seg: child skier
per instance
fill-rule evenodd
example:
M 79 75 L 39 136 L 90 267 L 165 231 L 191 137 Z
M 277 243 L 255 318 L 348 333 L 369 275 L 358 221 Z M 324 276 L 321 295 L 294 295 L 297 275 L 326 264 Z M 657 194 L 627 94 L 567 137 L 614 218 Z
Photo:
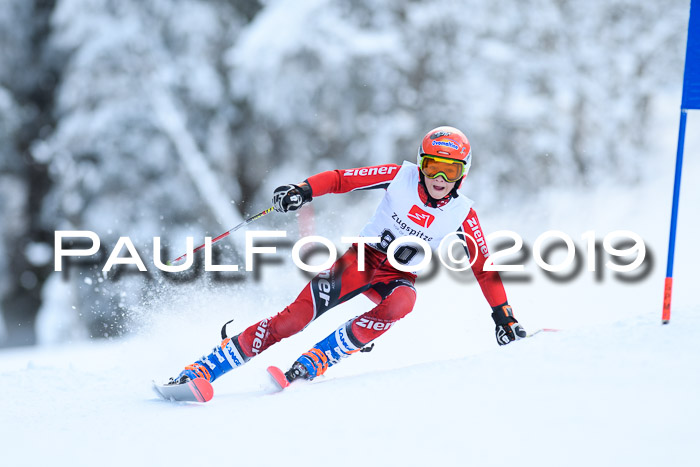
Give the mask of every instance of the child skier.
M 484 260 L 489 255 L 476 213 L 471 207 L 473 202 L 457 192 L 469 170 L 472 156 L 470 144 L 465 135 L 456 128 L 443 126 L 428 132 L 420 144 L 417 165 L 405 161 L 401 166 L 391 164 L 347 170 L 336 170 L 319 173 L 296 185 L 284 185 L 274 190 L 273 201 L 275 211 L 284 212 L 296 210 L 316 197 L 331 193 L 344 193 L 356 190 L 382 189 L 386 192 L 375 213 L 361 232 L 360 237 L 379 237 L 379 243 L 355 244 L 327 270 L 320 273 L 304 288 L 295 301 L 275 316 L 264 319 L 231 338 L 226 338 L 208 355 L 187 366 L 170 384 L 181 384 L 200 376 L 211 382 L 232 369 L 242 365 L 277 342 L 302 330 L 312 321 L 333 307 L 363 293 L 377 305 L 373 309 L 345 323 L 298 358 L 284 375 L 289 383 L 299 378 L 312 379 L 322 374 L 341 359 L 362 350 L 412 310 L 416 299 L 415 275 L 393 267 L 387 259 L 387 248 L 391 242 L 402 236 L 411 235 L 424 239 L 434 250 L 445 236 L 459 232 L 468 234 L 479 242 L 466 241 L 469 258 L 473 261 L 472 269 L 492 310 L 498 345 L 504 345 L 527 336 L 526 332 L 514 317 L 498 272 L 483 270 Z M 399 264 L 407 266 L 418 264 L 420 258 L 419 249 L 405 243 L 393 254 Z M 359 248 L 364 248 L 364 268 L 358 266 Z

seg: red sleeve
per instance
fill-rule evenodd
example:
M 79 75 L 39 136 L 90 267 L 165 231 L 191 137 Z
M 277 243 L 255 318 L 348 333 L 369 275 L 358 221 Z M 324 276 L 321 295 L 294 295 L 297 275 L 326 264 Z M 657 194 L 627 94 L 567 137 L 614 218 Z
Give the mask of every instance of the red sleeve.
M 390 181 L 395 177 L 401 166 L 394 164 L 386 164 L 382 165 L 324 172 L 311 176 L 306 180 L 312 190 L 312 196 L 319 196 L 331 193 L 345 193 L 356 190 L 369 189 L 386 189 Z
M 502 305 L 507 302 L 507 298 L 500 275 L 497 271 L 486 271 L 483 269 L 485 261 L 489 256 L 489 253 L 484 234 L 475 211 L 472 208 L 462 225 L 463 231 L 474 239 L 476 243 L 476 249 L 474 243 L 470 239 L 466 239 L 469 256 L 472 261 L 476 254 L 476 259 L 472 267 L 473 272 L 482 290 L 484 296 L 491 307 Z

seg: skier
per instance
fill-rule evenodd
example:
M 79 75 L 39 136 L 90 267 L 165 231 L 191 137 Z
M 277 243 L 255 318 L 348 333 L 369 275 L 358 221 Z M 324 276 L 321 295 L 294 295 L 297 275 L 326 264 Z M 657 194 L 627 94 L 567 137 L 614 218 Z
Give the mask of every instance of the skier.
M 469 234 L 476 242 L 466 241 L 469 258 L 473 261 L 472 269 L 483 293 L 491 308 L 498 345 L 504 345 L 527 336 L 526 332 L 514 317 L 498 272 L 483 270 L 484 261 L 489 254 L 476 213 L 471 207 L 473 202 L 458 192 L 470 168 L 472 156 L 470 144 L 461 130 L 443 125 L 428 132 L 421 141 L 416 164 L 405 162 L 401 165 L 389 164 L 354 169 L 328 171 L 311 176 L 302 183 L 280 186 L 273 193 L 274 210 L 285 212 L 296 210 L 316 197 L 331 193 L 344 193 L 357 190 L 382 189 L 386 192 L 375 213 L 361 232 L 360 237 L 379 237 L 379 243 L 354 244 L 328 269 L 312 279 L 293 302 L 278 314 L 252 325 L 234 337 L 228 339 L 222 331 L 223 341 L 208 355 L 187 366 L 170 384 L 181 384 L 199 377 L 211 382 L 232 369 L 241 365 L 281 340 L 297 333 L 328 310 L 360 294 L 364 294 L 376 304 L 373 309 L 345 323 L 298 358 L 284 375 L 289 383 L 299 378 L 312 379 L 325 373 L 327 369 L 353 353 L 369 349 L 368 345 L 411 311 L 416 299 L 415 274 L 394 268 L 389 262 L 386 254 L 389 244 L 399 237 L 410 235 L 420 238 L 435 249 L 445 236 L 459 232 Z M 394 256 L 399 264 L 407 266 L 418 264 L 421 250 L 408 243 L 396 249 Z M 359 248 L 364 248 L 364 268 L 358 266 Z

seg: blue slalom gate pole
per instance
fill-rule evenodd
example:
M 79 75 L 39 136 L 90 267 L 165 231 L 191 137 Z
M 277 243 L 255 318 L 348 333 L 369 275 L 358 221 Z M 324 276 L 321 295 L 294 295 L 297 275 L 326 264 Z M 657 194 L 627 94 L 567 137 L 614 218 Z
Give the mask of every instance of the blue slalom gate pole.
M 679 198 L 687 114 L 688 109 L 700 109 L 700 0 L 691 0 L 690 7 L 683 87 L 675 173 L 668 255 L 667 268 L 664 289 L 664 295 L 662 315 L 662 323 L 667 325 L 670 319 L 673 271 Z
M 662 323 L 667 325 L 670 319 L 673 272 L 677 221 L 682 169 L 687 114 L 687 110 L 681 109 L 676 161 L 671 220 L 668 251 L 667 268 L 664 289 L 664 295 L 662 315 Z

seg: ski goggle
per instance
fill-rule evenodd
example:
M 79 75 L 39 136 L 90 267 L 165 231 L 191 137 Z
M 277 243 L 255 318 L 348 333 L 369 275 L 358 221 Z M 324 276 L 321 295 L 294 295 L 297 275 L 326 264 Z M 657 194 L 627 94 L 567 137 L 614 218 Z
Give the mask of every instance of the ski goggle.
M 436 178 L 441 175 L 449 182 L 456 182 L 462 178 L 466 169 L 466 165 L 462 162 L 451 159 L 425 154 L 421 154 L 421 165 L 420 169 L 425 176 L 432 179 Z

